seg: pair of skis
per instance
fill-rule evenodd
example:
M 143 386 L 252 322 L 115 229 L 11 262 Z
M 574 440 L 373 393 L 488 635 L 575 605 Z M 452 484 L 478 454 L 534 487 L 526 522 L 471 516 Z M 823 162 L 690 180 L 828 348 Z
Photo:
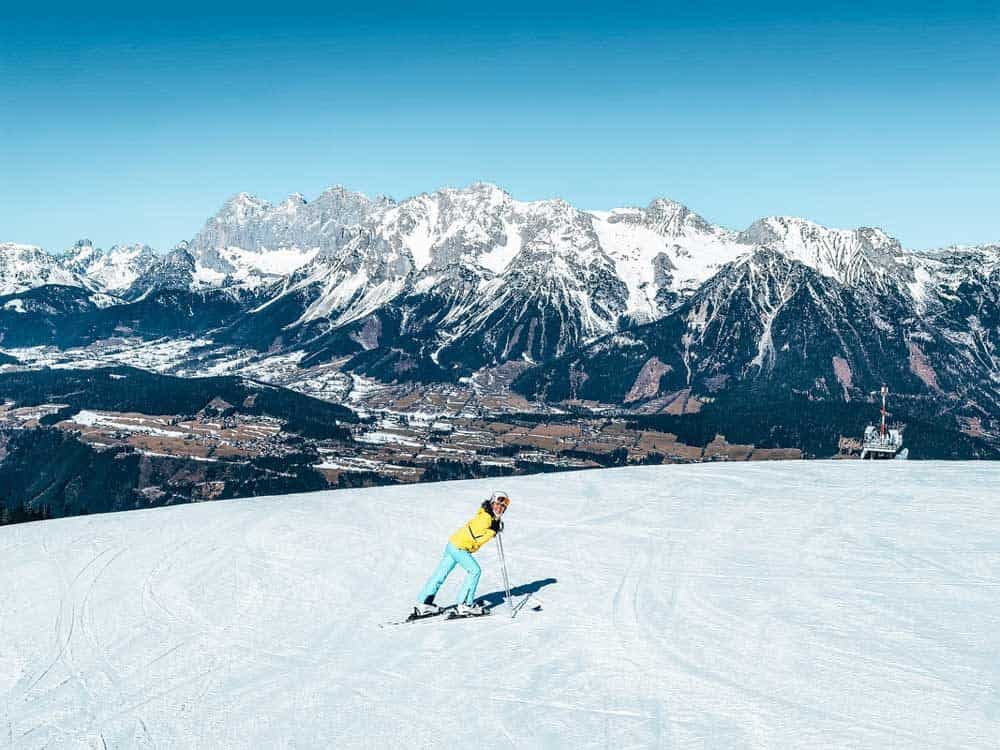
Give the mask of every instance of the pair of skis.
M 447 607 L 435 613 L 424 615 L 418 615 L 415 613 L 411 613 L 405 622 L 414 622 L 425 619 L 439 617 L 444 614 L 444 620 L 451 620 L 468 619 L 486 616 L 490 615 L 492 608 L 484 609 L 480 614 L 468 614 L 462 615 L 457 612 L 454 607 Z
M 420 622 L 433 619 L 458 620 L 473 619 L 490 615 L 492 608 L 486 609 L 482 614 L 474 615 L 459 615 L 456 611 L 455 605 L 450 605 L 443 608 L 437 612 L 424 615 L 418 615 L 414 612 L 402 620 L 384 623 L 381 627 L 400 625 Z
M 405 619 L 383 623 L 380 627 L 384 627 L 421 622 L 427 620 L 442 618 L 446 620 L 457 620 L 472 619 L 491 615 L 496 606 L 485 609 L 482 614 L 474 615 L 459 615 L 456 611 L 456 605 L 449 605 L 434 613 L 419 615 L 412 613 Z M 517 603 L 512 605 L 511 612 L 511 619 L 515 618 L 525 607 L 532 596 L 531 592 Z M 529 608 L 533 611 L 541 611 L 542 607 L 539 605 Z

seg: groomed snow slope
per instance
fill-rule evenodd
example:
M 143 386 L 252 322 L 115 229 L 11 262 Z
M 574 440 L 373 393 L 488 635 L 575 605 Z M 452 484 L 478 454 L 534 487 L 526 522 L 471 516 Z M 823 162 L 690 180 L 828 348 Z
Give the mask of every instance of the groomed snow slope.
M 0 528 L 0 696 L 0 743 L 19 748 L 932 748 L 997 748 L 1000 740 L 1000 464 L 817 462 L 650 467 L 525 477 L 501 482 L 513 495 L 505 543 L 514 585 L 536 591 L 514 621 L 501 610 L 489 619 L 378 627 L 405 614 L 452 530 L 464 521 L 494 482 L 479 481 L 232 501 Z M 501 589 L 493 543 L 480 552 L 485 595 Z M 440 597 L 448 602 L 460 582 L 456 576 Z

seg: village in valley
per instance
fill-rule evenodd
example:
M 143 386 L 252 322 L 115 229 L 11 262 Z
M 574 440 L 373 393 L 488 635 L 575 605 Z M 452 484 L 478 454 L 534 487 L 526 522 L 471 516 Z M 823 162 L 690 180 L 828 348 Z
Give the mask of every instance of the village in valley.
M 254 357 L 235 351 L 224 361 L 198 361 L 181 342 L 122 342 L 118 348 L 105 341 L 102 348 L 18 351 L 23 367 L 84 368 L 111 362 L 188 376 L 202 376 L 234 371 L 320 399 L 348 406 L 360 415 L 361 422 L 349 426 L 349 435 L 330 438 L 305 437 L 284 431 L 282 420 L 264 414 L 250 414 L 218 397 L 193 414 L 153 414 L 85 409 L 70 414 L 58 403 L 26 407 L 0 404 L 0 427 L 24 429 L 46 424 L 72 434 L 97 449 L 128 448 L 146 456 L 182 458 L 200 462 L 234 462 L 302 455 L 333 486 L 356 486 L 518 474 L 639 464 L 802 458 L 801 450 L 731 444 L 721 434 L 705 446 L 685 444 L 672 433 L 637 426 L 627 413 L 599 404 L 580 405 L 576 413 L 527 400 L 509 389 L 517 368 L 487 370 L 458 384 L 386 384 L 341 371 L 335 363 L 305 370 L 280 357 Z M 194 496 L 216 496 L 220 488 L 201 488 Z

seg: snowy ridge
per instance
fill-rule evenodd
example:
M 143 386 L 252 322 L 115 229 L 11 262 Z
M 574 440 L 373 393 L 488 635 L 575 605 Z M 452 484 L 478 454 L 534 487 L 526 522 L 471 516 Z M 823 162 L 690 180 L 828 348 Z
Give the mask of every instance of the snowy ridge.
M 514 619 L 503 605 L 488 619 L 379 627 L 403 617 L 440 555 L 445 540 L 496 484 L 487 480 L 227 501 L 0 528 L 5 646 L 0 655 L 0 720 L 19 748 L 210 747 L 393 747 L 482 747 L 484 742 L 535 748 L 931 748 L 993 749 L 1000 729 L 993 688 L 1000 676 L 997 662 L 1000 570 L 994 552 L 1000 515 L 988 489 L 1000 481 L 1000 468 L 989 463 L 796 462 L 631 468 L 504 479 L 512 498 L 504 544 L 517 603 L 527 600 Z M 484 570 L 479 590 L 493 604 L 503 597 L 493 542 L 476 555 Z M 438 599 L 451 604 L 462 578 L 454 573 Z M 384 523 L 405 504 L 407 524 Z
M 93 247 L 89 240 L 80 240 L 59 259 L 62 266 L 88 280 L 96 288 L 112 294 L 118 294 L 128 289 L 138 278 L 155 264 L 158 258 L 157 252 L 147 245 L 113 246 L 107 251 Z
M 80 276 L 62 267 L 55 258 L 49 255 L 37 246 L 6 242 L 0 244 L 0 296 L 16 294 L 41 286 L 49 284 L 82 287 L 88 286 Z
M 612 271 L 628 294 L 598 304 L 608 309 L 598 312 L 590 300 L 580 298 L 582 329 L 592 334 L 606 332 L 620 313 L 645 321 L 661 316 L 679 294 L 689 293 L 721 267 L 749 248 L 736 243 L 735 234 L 712 226 L 678 204 L 657 200 L 646 209 L 623 209 L 606 213 L 583 212 L 560 200 L 521 202 L 493 185 L 477 183 L 463 190 L 446 189 L 404 201 L 368 218 L 369 232 L 362 232 L 343 246 L 342 253 L 358 252 L 359 242 L 406 261 L 393 266 L 400 293 L 426 290 L 451 268 L 471 269 L 481 277 L 479 293 L 489 293 L 491 277 L 500 276 L 513 284 L 531 269 L 564 287 L 596 292 L 587 288 L 595 263 Z M 342 300 L 349 297 L 329 284 L 327 294 Z M 322 256 L 315 261 L 318 274 L 328 261 Z M 339 283 L 355 287 L 360 284 L 343 279 Z M 331 310 L 340 308 L 334 303 L 321 306 Z M 488 316 L 490 311 L 482 308 L 476 315 Z
M 100 251 L 84 241 L 57 262 L 35 247 L 6 245 L 0 257 L 0 292 L 15 293 L 50 283 L 72 284 L 129 301 L 144 300 L 161 291 L 202 292 L 221 288 L 244 307 L 222 335 L 230 343 L 289 354 L 305 349 L 312 363 L 358 354 L 351 341 L 363 340 L 364 351 L 380 350 L 356 365 L 367 375 L 390 380 L 406 377 L 450 379 L 510 360 L 542 363 L 636 323 L 664 322 L 709 287 L 727 268 L 763 261 L 758 277 L 765 280 L 775 267 L 767 252 L 815 272 L 833 285 L 811 280 L 797 300 L 808 294 L 826 332 L 839 338 L 858 338 L 845 328 L 862 312 L 881 331 L 896 326 L 898 337 L 947 342 L 947 362 L 932 364 L 957 374 L 969 367 L 979 381 L 1000 383 L 1000 330 L 997 312 L 1000 245 L 911 253 L 879 228 L 833 229 L 799 218 L 767 216 L 740 233 L 716 226 L 678 202 L 659 197 L 643 207 L 584 212 L 562 200 L 519 201 L 494 184 L 476 183 L 463 188 L 445 188 L 398 202 L 333 186 L 311 201 L 296 193 L 276 205 L 244 192 L 227 201 L 195 237 L 162 256 L 141 245 Z M 752 298 L 729 322 L 744 321 L 757 338 L 717 336 L 723 345 L 753 352 L 744 371 L 766 371 L 774 360 L 773 325 L 776 317 L 794 318 L 796 308 Z M 699 332 L 695 326 L 670 344 L 690 368 Z M 857 365 L 873 371 L 872 358 L 859 349 Z M 748 281 L 738 291 L 753 294 L 756 287 Z M 840 299 L 846 289 L 853 295 L 851 305 Z M 950 393 L 964 399 L 964 385 Z M 9 300 L 13 312 L 24 304 Z M 784 291 L 798 296 L 799 285 Z
M 891 266 L 903 252 L 900 243 L 879 229 L 861 228 L 853 230 L 833 229 L 805 220 L 791 217 L 770 217 L 756 221 L 739 237 L 746 244 L 767 246 L 780 252 L 790 259 L 799 261 L 819 272 L 850 286 L 870 284 L 876 287 L 884 276 L 891 274 Z

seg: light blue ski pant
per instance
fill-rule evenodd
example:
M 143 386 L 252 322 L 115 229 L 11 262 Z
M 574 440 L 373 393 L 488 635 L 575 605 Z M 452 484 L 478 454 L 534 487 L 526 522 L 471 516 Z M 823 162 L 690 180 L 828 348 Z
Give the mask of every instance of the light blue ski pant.
M 446 546 L 440 563 L 420 593 L 418 601 L 423 602 L 429 597 L 435 596 L 449 575 L 456 566 L 460 566 L 467 572 L 467 578 L 458 598 L 459 603 L 473 604 L 482 569 L 469 551 L 459 549 L 449 542 Z

